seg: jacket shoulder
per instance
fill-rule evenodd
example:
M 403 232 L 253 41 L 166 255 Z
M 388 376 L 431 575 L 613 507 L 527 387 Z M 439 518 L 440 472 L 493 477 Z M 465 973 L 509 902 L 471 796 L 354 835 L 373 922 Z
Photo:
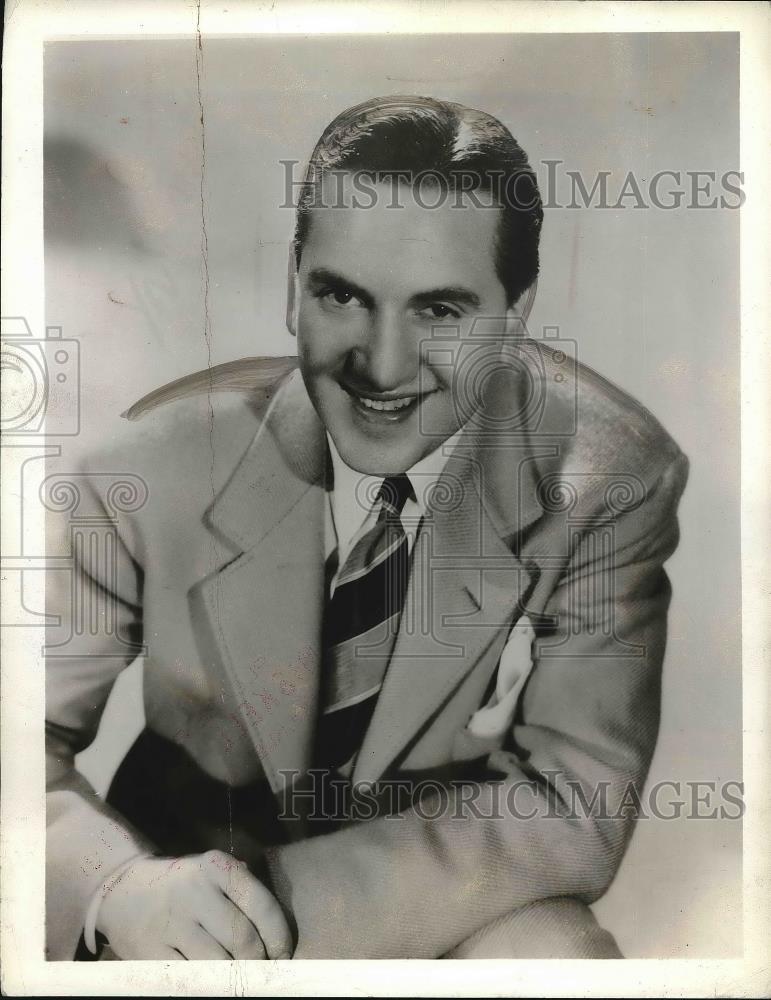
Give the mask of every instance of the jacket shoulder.
M 660 516 L 660 507 L 670 512 L 676 505 L 687 481 L 689 462 L 674 440 L 645 406 L 590 367 L 567 357 L 565 352 L 539 342 L 526 349 L 539 352 L 538 370 L 545 402 L 538 414 L 539 423 L 529 428 L 529 460 L 518 465 L 517 515 L 504 521 L 506 525 L 517 523 L 519 528 L 547 513 L 594 519 L 642 509 L 646 518 Z M 506 492 L 501 485 L 496 495 Z
M 564 438 L 565 446 L 561 450 L 566 466 L 591 472 L 608 472 L 635 473 L 645 481 L 657 478 L 664 469 L 675 461 L 684 461 L 684 457 L 677 443 L 649 409 L 627 392 L 584 363 L 576 361 L 565 366 L 565 353 L 540 343 L 545 380 L 553 395 L 550 426 L 556 425 L 567 431 Z

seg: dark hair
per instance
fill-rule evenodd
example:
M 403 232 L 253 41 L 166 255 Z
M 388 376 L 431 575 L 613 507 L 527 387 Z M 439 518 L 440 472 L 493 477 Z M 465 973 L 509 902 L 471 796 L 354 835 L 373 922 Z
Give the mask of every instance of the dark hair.
M 447 191 L 484 191 L 493 197 L 489 203 L 500 207 L 501 215 L 495 248 L 496 272 L 507 293 L 510 305 L 532 284 L 538 273 L 538 247 L 543 211 L 536 180 L 525 153 L 506 127 L 491 115 L 454 103 L 418 96 L 393 96 L 371 99 L 341 113 L 326 127 L 310 158 L 297 207 L 295 251 L 298 268 L 319 183 L 325 171 L 361 170 L 380 178 L 406 175 L 413 178 L 428 177 Z

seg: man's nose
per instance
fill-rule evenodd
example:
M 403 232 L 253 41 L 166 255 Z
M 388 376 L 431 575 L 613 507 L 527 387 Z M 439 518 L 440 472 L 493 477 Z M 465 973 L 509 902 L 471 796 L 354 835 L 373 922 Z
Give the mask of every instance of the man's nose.
M 401 321 L 399 316 L 384 310 L 378 312 L 372 317 L 365 343 L 362 346 L 363 373 L 376 391 L 386 392 L 399 388 L 405 388 L 414 382 L 417 369 L 417 354 L 418 348 L 415 342 L 414 331 L 409 330 L 409 324 Z

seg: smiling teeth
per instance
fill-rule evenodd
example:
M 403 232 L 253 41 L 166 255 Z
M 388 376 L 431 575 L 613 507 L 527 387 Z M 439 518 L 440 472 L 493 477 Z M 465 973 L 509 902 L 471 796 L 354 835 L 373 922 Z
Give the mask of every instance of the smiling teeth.
M 394 411 L 402 409 L 410 405 L 413 401 L 412 397 L 386 401 L 382 400 L 375 400 L 365 397 L 358 397 L 360 402 L 368 409 L 383 411 Z

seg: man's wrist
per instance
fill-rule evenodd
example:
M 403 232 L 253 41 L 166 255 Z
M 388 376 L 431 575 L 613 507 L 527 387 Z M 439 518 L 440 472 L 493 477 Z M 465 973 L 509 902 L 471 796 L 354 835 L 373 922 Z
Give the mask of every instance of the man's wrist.
M 103 901 L 109 892 L 117 885 L 128 870 L 139 860 L 152 857 L 151 854 L 143 852 L 135 855 L 121 863 L 101 884 L 92 897 L 85 917 L 83 934 L 86 947 L 94 956 L 98 953 L 96 934 L 100 930 L 98 926 L 99 916 Z

